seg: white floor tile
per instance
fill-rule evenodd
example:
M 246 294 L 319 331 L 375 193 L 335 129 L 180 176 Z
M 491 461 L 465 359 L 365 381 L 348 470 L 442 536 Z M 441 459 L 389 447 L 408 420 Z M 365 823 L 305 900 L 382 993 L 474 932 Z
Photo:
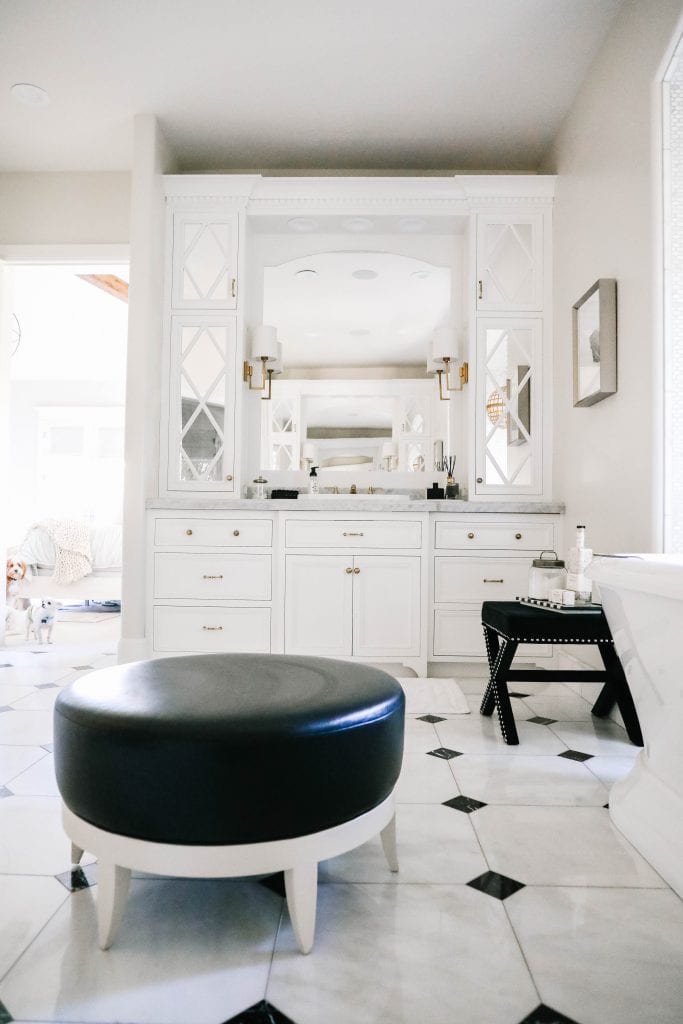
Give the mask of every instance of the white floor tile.
M 60 796 L 55 777 L 53 755 L 45 753 L 44 757 L 26 770 L 16 776 L 9 782 L 8 787 L 14 794 L 22 796 Z
M 473 755 L 452 759 L 448 763 L 461 793 L 487 803 L 509 805 L 539 805 L 602 806 L 607 802 L 608 789 L 582 764 L 554 755 L 522 755 L 510 758 Z
M 406 716 L 405 722 L 404 749 L 405 752 L 426 752 L 440 745 L 433 724 L 424 722 L 413 716 Z
M 440 804 L 458 794 L 458 788 L 450 771 L 448 762 L 428 755 L 423 752 L 405 752 L 402 769 L 395 792 L 397 803 L 433 803 Z
M 45 689 L 36 689 L 32 692 L 19 698 L 12 702 L 12 708 L 19 711 L 33 711 L 42 710 L 53 711 L 55 702 L 60 690 L 60 686 L 56 686 Z
M 53 720 L 52 711 L 22 711 L 14 709 L 0 714 L 0 744 L 15 745 L 40 745 L 52 742 L 53 734 Z
M 61 800 L 52 797 L 12 796 L 0 800 L 0 873 L 16 875 L 55 875 L 70 868 L 70 844 L 61 826 Z M 83 863 L 92 862 L 93 857 L 84 857 Z
M 419 1021 L 442 1024 L 460 1021 L 470 1024 L 516 1024 L 539 1002 L 501 903 L 467 887 L 334 885 L 320 887 L 315 947 L 310 955 L 302 958 L 296 951 L 287 914 L 280 934 L 267 994 L 267 1000 L 298 1024 L 412 1024 Z
M 466 719 L 451 718 L 443 722 L 436 723 L 435 728 L 442 746 L 464 753 L 487 754 L 506 756 L 518 756 L 528 754 L 552 754 L 559 753 L 567 749 L 565 743 L 545 727 L 528 723 L 517 717 L 516 722 L 520 745 L 513 746 L 507 745 L 503 740 L 495 711 L 492 717 L 473 715 Z
M 683 1015 L 683 971 L 681 967 L 683 944 L 683 903 L 670 891 L 553 888 L 521 890 L 505 902 L 507 910 L 544 1003 L 581 1024 L 679 1024 Z
M 665 883 L 610 822 L 608 811 L 595 807 L 516 807 L 486 806 L 470 816 L 491 869 L 528 885 L 557 886 L 564 885 L 634 887 L 662 887 Z
M 529 696 L 522 702 L 530 710 L 530 714 L 524 717 L 538 716 L 550 718 L 565 722 L 592 721 L 591 709 L 592 704 L 580 696 L 569 694 L 558 696 Z M 594 699 L 598 699 L 599 687 L 595 687 Z
M 484 872 L 487 865 L 469 821 L 469 815 L 445 806 L 433 805 L 402 804 L 397 807 L 397 842 L 400 871 L 391 873 L 383 853 L 379 837 L 348 853 L 322 863 L 319 870 L 319 882 L 371 882 L 397 884 L 412 883 L 434 883 L 447 884 L 467 882 Z
M 610 720 L 604 720 L 593 718 L 589 721 L 584 723 L 558 723 L 548 727 L 553 732 L 571 749 L 594 755 L 628 757 L 635 758 L 641 749 L 630 742 L 626 733 L 620 726 Z
M 21 699 L 38 692 L 33 685 L 22 685 L 15 683 L 3 682 L 3 678 L 0 673 L 0 706 L 11 706 L 13 702 Z
M 585 762 L 585 767 L 594 775 L 609 789 L 614 783 L 627 775 L 634 768 L 634 759 L 630 757 L 611 757 L 598 755 Z
M 71 670 L 69 666 L 62 664 L 56 665 L 52 663 L 46 664 L 41 656 L 31 656 L 32 660 L 7 668 L 0 668 L 0 683 L 24 686 L 33 686 L 40 684 L 56 682 L 63 677 Z M 0 651 L 0 662 L 5 659 Z
M 63 902 L 68 898 L 68 893 L 64 886 L 53 878 L 17 877 L 0 876 L 0 905 L 2 909 L 2 926 L 0 930 L 0 980 L 4 976 Z
M 133 881 L 118 939 L 106 953 L 97 947 L 94 897 L 96 887 L 73 894 L 3 981 L 2 999 L 14 1019 L 93 1022 L 133 1021 L 137 1024 L 217 1024 L 263 998 L 282 901 L 258 883 L 195 880 Z
M 46 752 L 41 746 L 11 746 L 0 745 L 0 786 L 7 783 L 31 765 L 46 756 Z

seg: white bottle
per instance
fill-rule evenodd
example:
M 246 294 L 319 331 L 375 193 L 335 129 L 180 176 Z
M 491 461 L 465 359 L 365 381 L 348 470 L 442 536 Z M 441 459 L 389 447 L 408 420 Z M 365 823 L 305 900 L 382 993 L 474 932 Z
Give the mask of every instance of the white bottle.
M 590 601 L 592 596 L 592 582 L 585 577 L 585 570 L 592 560 L 593 550 L 585 547 L 585 526 L 577 524 L 575 546 L 570 549 L 568 563 L 567 589 L 575 592 L 579 600 Z

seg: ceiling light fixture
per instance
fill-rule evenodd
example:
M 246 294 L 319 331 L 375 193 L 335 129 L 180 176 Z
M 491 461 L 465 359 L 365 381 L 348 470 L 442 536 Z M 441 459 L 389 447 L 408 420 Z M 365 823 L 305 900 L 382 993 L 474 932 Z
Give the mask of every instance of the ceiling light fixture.
M 287 226 L 292 230 L 301 233 L 308 233 L 316 231 L 318 226 L 317 222 L 313 218 L 303 217 L 295 217 L 287 220 Z
M 10 87 L 10 92 L 14 99 L 26 106 L 37 107 L 47 106 L 50 102 L 50 96 L 45 90 L 38 86 L 30 83 L 16 83 Z
M 398 228 L 401 232 L 412 233 L 421 232 L 427 224 L 423 218 L 415 217 L 405 217 L 398 220 Z
M 309 268 L 304 268 L 296 271 L 295 276 L 300 279 L 305 281 L 309 281 L 318 276 L 318 272 L 316 270 Z
M 370 269 L 359 269 L 352 272 L 352 277 L 359 280 L 370 280 L 374 279 L 378 277 L 378 272 L 374 270 Z
M 431 276 L 429 271 L 425 270 L 416 270 L 411 272 L 411 277 L 418 280 L 425 280 Z
M 374 225 L 371 219 L 364 217 L 351 217 L 342 221 L 342 227 L 349 232 L 360 233 L 371 231 Z

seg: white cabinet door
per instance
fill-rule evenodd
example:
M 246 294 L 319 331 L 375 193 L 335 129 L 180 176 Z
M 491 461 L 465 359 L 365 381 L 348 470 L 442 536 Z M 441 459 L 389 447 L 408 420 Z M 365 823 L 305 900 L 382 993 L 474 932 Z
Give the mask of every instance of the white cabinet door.
M 168 462 L 167 486 L 169 490 L 234 492 L 235 428 L 235 361 L 236 325 L 234 315 L 188 315 L 172 317 L 171 327 L 169 373 Z
M 215 309 L 236 309 L 237 300 L 238 215 L 201 211 L 196 212 L 176 211 L 173 217 L 173 261 L 171 303 L 172 308 L 182 310 L 200 309 L 205 311 Z
M 302 555 L 286 556 L 285 603 L 285 653 L 337 657 L 349 657 L 352 653 L 352 619 L 353 560 L 350 556 Z
M 416 556 L 358 556 L 354 557 L 353 594 L 353 655 L 364 658 L 420 656 L 420 558 Z
M 479 216 L 477 222 L 477 312 L 498 311 L 513 312 L 537 311 L 542 308 L 543 294 L 543 250 L 542 241 L 543 219 L 541 214 L 521 215 Z
M 475 494 L 541 494 L 543 489 L 542 474 L 542 437 L 543 421 L 542 398 L 543 375 L 542 360 L 542 322 L 540 318 L 498 317 L 478 319 L 475 432 Z

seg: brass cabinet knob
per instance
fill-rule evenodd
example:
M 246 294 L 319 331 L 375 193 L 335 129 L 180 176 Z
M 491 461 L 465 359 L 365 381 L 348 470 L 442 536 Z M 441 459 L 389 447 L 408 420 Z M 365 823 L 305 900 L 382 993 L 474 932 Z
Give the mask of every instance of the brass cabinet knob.
M 233 476 L 231 474 L 227 474 L 225 477 L 226 482 L 227 481 L 231 481 L 233 480 Z
M 345 573 L 347 574 L 351 574 L 353 573 L 353 569 L 352 567 L 348 567 L 345 569 Z
M 477 477 L 475 481 L 479 484 L 483 483 L 483 478 L 481 477 Z
M 475 535 L 474 532 L 468 532 L 467 536 L 469 540 L 474 539 Z
M 518 533 L 515 534 L 515 539 L 519 540 L 522 539 L 522 534 L 518 532 Z
M 188 529 L 185 531 L 187 536 L 191 536 L 193 535 L 193 531 L 192 529 Z
M 240 533 L 239 529 L 235 529 L 233 532 L 233 536 L 237 537 L 241 534 Z
M 356 567 L 356 568 L 353 569 L 354 574 L 359 574 L 361 570 L 359 570 L 361 569 Z

